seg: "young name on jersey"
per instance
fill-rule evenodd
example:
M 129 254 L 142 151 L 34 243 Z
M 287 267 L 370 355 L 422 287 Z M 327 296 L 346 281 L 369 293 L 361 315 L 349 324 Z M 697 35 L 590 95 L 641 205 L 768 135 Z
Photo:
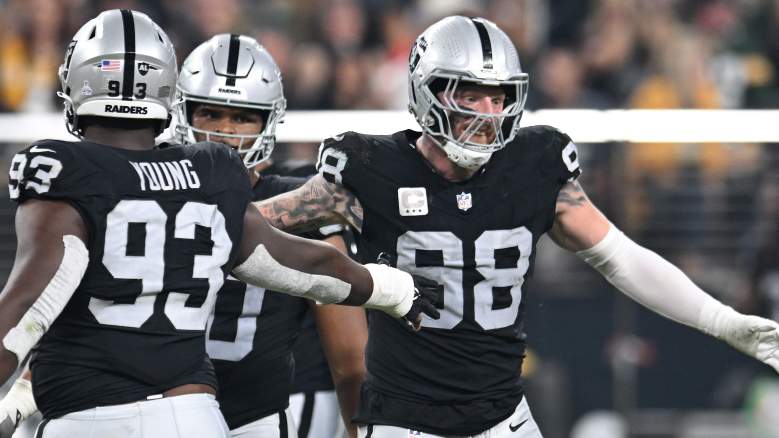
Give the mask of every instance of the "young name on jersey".
M 201 184 L 199 176 L 195 170 L 191 161 L 187 159 L 182 160 L 158 162 L 129 162 L 138 175 L 140 187 L 141 191 L 167 191 L 193 189 L 199 188 Z

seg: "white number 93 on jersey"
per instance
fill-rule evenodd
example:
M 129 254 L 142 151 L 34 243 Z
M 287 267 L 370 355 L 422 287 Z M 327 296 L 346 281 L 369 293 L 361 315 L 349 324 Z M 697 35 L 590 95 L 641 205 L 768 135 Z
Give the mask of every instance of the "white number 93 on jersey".
M 56 158 L 46 155 L 42 155 L 42 153 L 54 153 L 55 150 L 34 146 L 28 150 L 29 154 L 24 152 L 19 153 L 14 156 L 11 162 L 8 181 L 10 198 L 15 200 L 19 198 L 21 189 L 33 190 L 40 195 L 47 192 L 51 189 L 51 183 L 60 173 L 63 167 L 61 161 Z

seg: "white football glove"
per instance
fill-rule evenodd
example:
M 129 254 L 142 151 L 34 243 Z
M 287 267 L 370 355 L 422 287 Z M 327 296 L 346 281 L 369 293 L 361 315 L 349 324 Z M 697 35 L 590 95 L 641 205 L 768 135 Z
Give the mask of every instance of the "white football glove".
M 745 315 L 717 302 L 710 302 L 703 306 L 700 319 L 701 328 L 707 333 L 725 341 L 732 346 L 742 352 L 753 357 L 770 366 L 779 373 L 779 324 L 774 321 L 751 315 Z
M 10 390 L 0 402 L 0 438 L 11 438 L 19 424 L 25 419 L 37 411 L 37 407 L 34 400 L 32 390 L 31 383 L 28 379 L 19 378 L 14 383 Z

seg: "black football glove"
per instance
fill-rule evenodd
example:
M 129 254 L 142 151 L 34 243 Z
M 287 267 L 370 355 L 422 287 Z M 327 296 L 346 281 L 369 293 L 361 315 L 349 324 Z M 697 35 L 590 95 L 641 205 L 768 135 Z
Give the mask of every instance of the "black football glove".
M 415 291 L 414 298 L 412 306 L 408 313 L 402 319 L 411 327 L 413 331 L 418 331 L 421 329 L 422 317 L 422 313 L 436 320 L 440 318 L 440 313 L 434 304 L 437 299 L 439 286 L 437 283 L 424 277 L 411 274 L 414 281 Z
M 421 330 L 422 313 L 436 320 L 440 318 L 440 313 L 434 304 L 438 296 L 439 285 L 435 282 L 429 279 L 419 275 L 411 274 L 415 287 L 413 303 L 410 309 L 402 318 L 414 332 Z M 391 266 L 390 256 L 382 251 L 377 258 L 377 263 L 389 266 Z

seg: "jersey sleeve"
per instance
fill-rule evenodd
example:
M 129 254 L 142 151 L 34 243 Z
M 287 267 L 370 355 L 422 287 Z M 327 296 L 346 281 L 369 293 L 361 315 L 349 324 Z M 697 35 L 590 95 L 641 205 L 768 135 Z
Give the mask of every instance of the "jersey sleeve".
M 579 154 L 576 145 L 568 135 L 550 126 L 540 126 L 537 133 L 542 135 L 547 146 L 545 160 L 547 169 L 555 178 L 561 184 L 563 184 L 577 180 L 581 174 L 581 169 L 579 161 Z
M 72 150 L 64 143 L 44 140 L 36 143 L 18 153 L 12 158 L 8 178 L 10 199 L 20 203 L 30 199 L 59 200 L 74 199 L 80 196 L 89 185 L 84 183 L 90 173 L 88 163 L 77 163 Z
M 364 141 L 360 135 L 354 132 L 347 132 L 324 140 L 320 146 L 316 169 L 327 181 L 344 186 L 352 192 L 357 185 L 355 181 L 359 179 L 360 168 L 363 163 L 363 159 L 367 149 Z

